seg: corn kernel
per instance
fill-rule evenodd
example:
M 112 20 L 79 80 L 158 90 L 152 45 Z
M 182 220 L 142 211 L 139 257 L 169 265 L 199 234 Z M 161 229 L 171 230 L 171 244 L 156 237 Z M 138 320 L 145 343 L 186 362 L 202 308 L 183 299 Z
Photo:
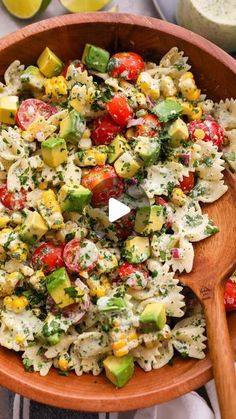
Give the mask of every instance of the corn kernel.
M 159 82 L 158 80 L 152 78 L 150 74 L 146 72 L 141 72 L 137 80 L 137 86 L 141 91 L 144 94 L 150 96 L 153 100 L 158 99 L 160 95 L 160 91 Z
M 187 102 L 182 102 L 181 105 L 183 109 L 182 113 L 183 115 L 187 115 L 189 120 L 197 120 L 201 119 L 202 115 L 202 109 L 200 105 L 196 106 L 193 106 L 191 103 Z
M 0 218 L 0 228 L 2 228 L 6 227 L 10 220 L 10 217 L 7 215 L 2 215 Z
M 162 76 L 160 84 L 161 90 L 164 97 L 171 97 L 176 95 L 177 91 L 177 89 L 172 78 L 169 76 Z
M 195 129 L 194 134 L 195 137 L 199 140 L 203 140 L 205 136 L 205 133 L 203 129 Z
M 48 182 L 46 181 L 42 182 L 40 182 L 39 185 L 39 189 L 44 190 L 46 190 L 48 186 Z
M 134 132 L 133 128 L 129 128 L 126 132 L 125 137 L 129 140 L 133 138 L 134 136 Z
M 107 157 L 106 148 L 103 146 L 99 147 L 91 147 L 93 148 L 87 150 L 83 150 L 83 151 L 78 153 L 76 158 L 75 161 L 77 165 L 83 167 L 90 166 L 103 165 L 106 163 Z
M 63 95 L 63 96 L 67 95 L 67 84 L 65 79 L 63 76 L 59 76 L 57 77 L 53 77 L 45 80 L 44 83 L 45 91 L 46 95 L 56 97 Z
M 197 87 L 192 73 L 190 72 L 185 72 L 181 77 L 179 83 L 179 87 L 183 96 L 189 100 L 192 101 L 198 100 L 200 96 L 201 92 Z
M 3 304 L 7 309 L 11 309 L 12 308 L 12 304 L 13 300 L 12 297 L 8 296 L 6 296 L 3 300 Z
M 114 342 L 112 346 L 113 348 L 113 350 L 118 350 L 126 346 L 127 342 L 126 343 L 126 339 L 121 339 L 117 342 Z
M 117 350 L 113 350 L 114 355 L 118 357 L 121 357 L 127 355 L 129 351 L 127 347 L 125 348 L 124 348 Z
M 137 332 L 131 332 L 128 336 L 128 341 L 136 340 L 138 337 L 136 333 Z
M 16 343 L 20 345 L 24 343 L 25 339 L 25 336 L 20 334 L 17 334 L 15 338 L 16 342 Z
M 138 93 L 135 95 L 136 101 L 140 108 L 146 108 L 147 106 L 147 102 L 146 98 L 144 94 L 139 92 L 140 93 Z
M 13 298 L 12 306 L 12 310 L 17 313 L 21 312 L 26 308 L 29 303 L 28 299 L 24 296 L 21 296 L 14 299 Z
M 18 240 L 10 243 L 8 248 L 10 253 L 11 257 L 19 261 L 24 262 L 27 260 L 28 252 L 29 250 L 27 244 L 21 241 L 19 241 Z
M 184 205 L 186 202 L 187 197 L 183 191 L 179 188 L 174 188 L 172 191 L 171 197 L 171 201 L 176 205 L 180 207 Z
M 57 230 L 64 228 L 64 224 L 60 206 L 56 198 L 56 196 L 52 189 L 45 191 L 42 192 L 42 194 L 41 198 L 37 201 L 37 205 L 40 212 L 47 224 L 50 229 Z
M 83 138 L 86 138 L 87 139 L 91 137 L 91 132 L 89 128 L 86 128 L 83 134 Z
M 63 371 L 67 371 L 69 368 L 69 361 L 63 356 L 61 356 L 58 361 L 58 368 Z

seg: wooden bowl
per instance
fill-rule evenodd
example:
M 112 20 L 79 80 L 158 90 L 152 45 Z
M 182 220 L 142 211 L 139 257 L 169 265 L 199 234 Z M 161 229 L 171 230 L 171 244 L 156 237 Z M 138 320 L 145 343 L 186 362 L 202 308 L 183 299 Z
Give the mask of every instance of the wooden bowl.
M 0 74 L 2 75 L 9 64 L 17 58 L 25 64 L 34 63 L 44 47 L 48 46 L 65 61 L 80 57 L 85 43 L 89 42 L 112 51 L 134 50 L 148 59 L 157 60 L 173 46 L 185 51 L 185 55 L 189 56 L 198 84 L 202 90 L 209 93 L 209 97 L 217 100 L 229 97 L 236 97 L 236 62 L 224 52 L 210 42 L 191 32 L 171 24 L 151 18 L 120 14 L 97 13 L 69 15 L 47 20 L 27 27 L 2 39 L 0 45 Z M 11 390 L 37 401 L 60 407 L 84 411 L 122 411 L 145 407 L 170 400 L 199 387 L 212 378 L 211 364 L 208 356 L 203 360 L 185 359 L 175 358 L 172 365 L 167 365 L 159 370 L 146 373 L 136 366 L 134 377 L 123 389 L 118 390 L 101 375 L 97 377 L 90 375 L 85 375 L 78 377 L 72 372 L 69 377 L 59 376 L 56 370 L 52 370 L 46 377 L 42 377 L 38 374 L 24 372 L 19 354 L 0 348 L 0 383 Z M 229 316 L 229 326 L 234 347 L 236 349 L 236 313 Z

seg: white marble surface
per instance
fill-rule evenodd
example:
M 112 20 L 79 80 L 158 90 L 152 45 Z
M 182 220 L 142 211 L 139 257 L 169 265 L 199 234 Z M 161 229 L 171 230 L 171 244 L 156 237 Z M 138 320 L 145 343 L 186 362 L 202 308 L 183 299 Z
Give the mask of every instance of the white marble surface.
M 5 35 L 31 23 L 54 16 L 66 14 L 66 9 L 61 6 L 59 0 L 53 0 L 45 12 L 38 15 L 33 19 L 27 20 L 20 20 L 15 18 L 9 14 L 0 2 L 0 37 Z M 159 17 L 157 11 L 153 4 L 153 0 L 112 0 L 110 4 L 104 9 L 106 9 L 114 5 L 119 5 L 119 12 L 126 12 L 144 15 L 150 15 L 155 17 Z

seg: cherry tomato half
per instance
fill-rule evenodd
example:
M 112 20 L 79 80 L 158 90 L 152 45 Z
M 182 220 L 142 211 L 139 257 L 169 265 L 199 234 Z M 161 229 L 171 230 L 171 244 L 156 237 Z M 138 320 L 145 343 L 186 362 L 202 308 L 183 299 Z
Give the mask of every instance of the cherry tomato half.
M 114 122 L 110 115 L 106 115 L 106 116 L 99 118 L 95 120 L 92 126 L 91 133 L 91 137 L 93 141 L 96 145 L 106 145 L 110 144 L 117 134 L 119 134 L 122 132 L 121 127 Z
M 183 178 L 179 183 L 179 187 L 183 190 L 181 191 L 186 192 L 188 193 L 193 189 L 195 181 L 193 172 L 189 172 L 188 176 L 183 176 Z
M 40 244 L 40 246 L 36 248 L 32 256 L 32 263 L 34 270 L 43 270 L 44 273 L 49 273 L 55 270 L 64 266 L 64 262 L 62 257 L 64 246 L 65 245 L 56 246 L 50 243 L 45 243 Z
M 92 199 L 92 205 L 108 205 L 109 198 L 118 198 L 122 194 L 124 186 L 122 180 L 117 175 L 113 167 L 109 165 L 102 166 L 97 166 L 91 169 L 86 173 L 82 179 L 82 185 L 90 190 L 93 194 Z
M 80 68 L 82 72 L 86 70 L 86 66 L 79 60 L 69 60 L 65 65 L 60 74 L 61 75 L 66 78 L 68 67 L 72 64 L 73 64 L 75 68 Z
M 146 287 L 148 280 L 149 274 L 144 264 L 133 265 L 133 264 L 126 262 L 125 262 L 118 268 L 117 273 L 120 279 L 132 288 L 137 289 L 141 289 Z
M 92 270 L 95 266 L 97 262 L 99 254 L 98 250 L 95 244 L 90 240 L 86 239 L 80 242 L 79 240 L 74 239 L 69 242 L 66 245 L 63 252 L 63 258 L 66 266 L 69 270 L 73 272 L 88 271 Z
M 236 281 L 230 278 L 230 279 L 227 280 L 225 284 L 224 297 L 225 308 L 227 312 L 229 312 L 235 310 L 236 310 Z
M 160 128 L 161 128 L 163 124 L 161 123 L 155 115 L 147 114 L 142 117 L 143 121 L 144 122 L 140 125 L 135 126 L 137 127 L 133 127 L 134 132 L 134 136 L 143 136 L 154 137 L 158 136 Z
M 20 192 L 12 192 L 8 191 L 7 186 L 6 184 L 2 184 L 1 186 L 0 184 L 0 202 L 7 208 L 11 210 L 20 210 L 24 208 L 26 201 L 26 191 L 22 189 Z
M 134 228 L 135 220 L 135 215 L 136 211 L 133 209 L 132 209 L 129 214 L 126 215 L 121 218 L 115 222 L 115 229 L 116 235 L 119 239 L 124 240 L 131 234 Z
M 205 120 L 201 120 L 199 121 L 195 120 L 189 123 L 188 126 L 189 133 L 190 137 L 193 141 L 201 140 L 206 142 L 211 141 L 212 141 L 214 145 L 221 149 L 224 137 L 224 131 L 218 123 L 211 117 L 207 117 Z
M 106 108 L 108 112 L 115 122 L 119 125 L 123 127 L 125 127 L 130 119 L 132 118 L 133 113 L 132 109 L 128 103 L 128 101 L 126 97 L 122 95 L 118 94 L 115 94 L 112 99 L 107 103 Z
M 80 254 L 80 241 L 76 239 L 73 239 L 66 244 L 63 253 L 63 259 L 67 268 L 71 271 L 74 272 L 78 272 L 82 269 L 79 269 L 79 265 L 78 265 Z
M 54 107 L 40 100 L 36 99 L 25 99 L 21 104 L 17 112 L 16 117 L 16 121 L 18 126 L 24 130 L 26 130 L 29 125 L 38 117 L 36 116 L 41 116 L 45 118 L 47 120 L 49 117 L 58 112 L 57 108 Z
M 110 60 L 108 66 L 108 70 L 111 75 L 116 78 L 120 77 L 126 80 L 136 81 L 139 75 L 145 69 L 145 64 L 141 56 L 133 52 L 121 52 L 113 55 Z

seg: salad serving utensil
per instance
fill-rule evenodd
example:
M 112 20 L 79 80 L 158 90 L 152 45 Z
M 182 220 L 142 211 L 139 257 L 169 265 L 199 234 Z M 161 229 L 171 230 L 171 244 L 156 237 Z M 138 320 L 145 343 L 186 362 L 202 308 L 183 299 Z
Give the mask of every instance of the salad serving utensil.
M 194 247 L 195 253 L 194 266 L 192 272 L 188 274 L 180 276 L 180 281 L 185 285 L 191 288 L 197 296 L 202 304 L 205 313 L 207 328 L 208 345 L 218 397 L 222 419 L 234 419 L 236 414 L 236 377 L 234 365 L 234 356 L 229 334 L 225 311 L 223 294 L 224 290 L 224 279 L 228 278 L 236 267 L 236 178 L 227 170 L 225 173 L 225 180 L 228 186 L 228 190 L 226 194 L 217 201 L 212 204 L 204 206 L 203 209 L 216 224 L 219 228 L 219 233 L 212 237 L 197 243 Z
M 208 97 L 218 101 L 232 96 L 236 98 L 236 62 L 230 56 L 208 41 L 193 33 L 177 26 L 153 18 L 131 15 L 100 12 L 96 13 L 76 14 L 57 17 L 31 25 L 4 38 L 0 43 L 0 75 L 2 76 L 10 63 L 16 59 L 27 65 L 33 64 L 46 45 L 65 61 L 81 57 L 85 42 L 91 43 L 102 47 L 112 52 L 132 50 L 140 54 L 146 59 L 156 61 L 175 45 L 189 57 L 197 83 L 204 93 L 208 93 Z M 59 376 L 53 368 L 46 377 L 24 372 L 19 354 L 0 347 L 0 383 L 8 388 L 29 398 L 59 407 L 84 411 L 123 411 L 145 407 L 170 400 L 199 387 L 212 378 L 211 362 L 207 352 L 205 359 L 200 360 L 175 358 L 172 365 L 167 365 L 160 369 L 146 373 L 137 367 L 131 381 L 123 388 L 118 390 L 101 375 L 96 377 L 88 374 L 78 377 L 73 373 L 66 377 Z M 195 245 L 196 255 L 194 269 L 191 274 L 180 276 L 181 281 L 193 289 L 204 306 L 207 320 L 209 344 L 219 396 L 223 419 L 234 419 L 236 410 L 236 397 L 235 376 L 233 370 L 233 359 L 224 312 L 223 297 L 223 279 L 233 271 L 236 258 L 235 242 L 236 226 L 235 185 L 232 175 L 226 172 L 226 180 L 230 190 L 220 199 L 204 208 L 220 229 L 219 233 Z M 232 313 L 228 319 L 232 343 L 236 349 L 236 313 Z

